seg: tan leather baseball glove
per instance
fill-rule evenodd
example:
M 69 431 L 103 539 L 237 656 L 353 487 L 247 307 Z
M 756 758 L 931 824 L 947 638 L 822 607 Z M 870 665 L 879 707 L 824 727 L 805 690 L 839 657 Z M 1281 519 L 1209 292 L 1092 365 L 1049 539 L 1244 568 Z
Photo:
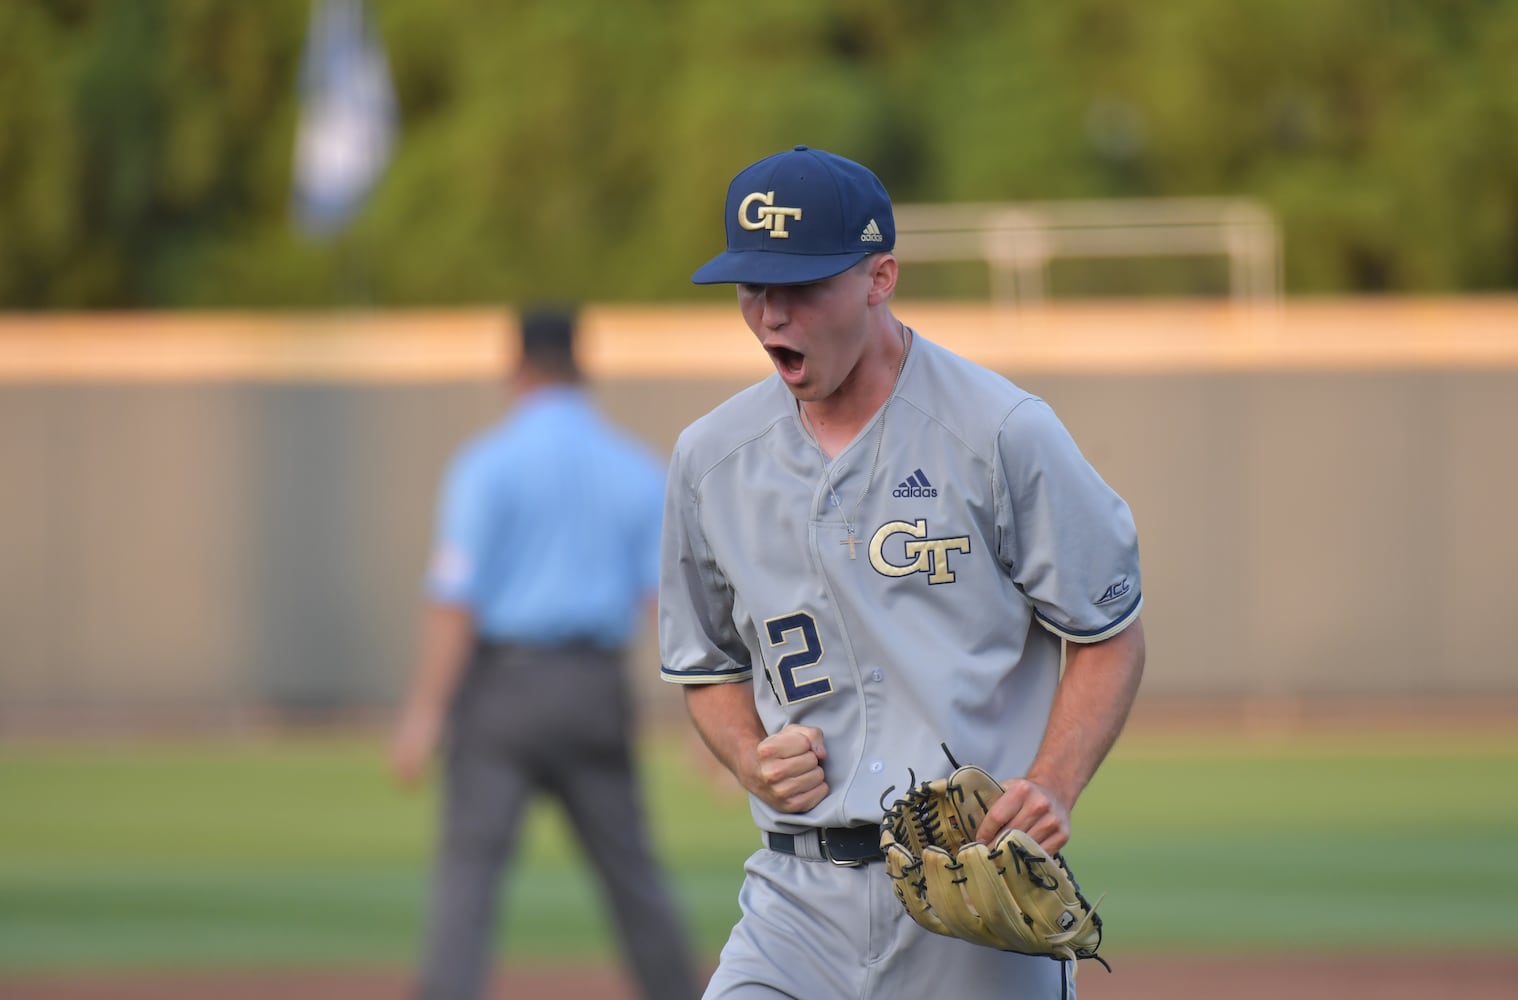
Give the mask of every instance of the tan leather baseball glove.
M 1111 969 L 1096 953 L 1102 939 L 1102 922 L 1081 892 L 1061 854 L 1049 855 L 1024 831 L 1006 830 L 989 846 L 972 840 L 991 803 L 1003 794 L 1002 786 L 983 769 L 965 764 L 945 778 L 917 783 L 887 808 L 881 825 L 881 846 L 896 895 L 915 922 L 933 932 L 1008 951 L 1072 960 L 1090 958 Z

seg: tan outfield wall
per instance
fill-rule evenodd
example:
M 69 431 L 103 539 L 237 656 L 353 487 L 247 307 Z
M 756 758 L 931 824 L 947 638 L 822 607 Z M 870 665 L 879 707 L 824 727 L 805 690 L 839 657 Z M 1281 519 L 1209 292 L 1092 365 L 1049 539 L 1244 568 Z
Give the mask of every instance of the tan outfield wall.
M 376 708 L 393 702 L 407 661 L 436 478 L 452 446 L 499 410 L 496 374 L 513 353 L 506 314 L 492 309 L 350 314 L 163 314 L 0 316 L 0 722 L 56 713 L 94 715 Z M 1505 626 L 1518 543 L 1512 510 L 1518 486 L 1518 298 L 1288 302 L 1268 310 L 1189 302 L 1079 303 L 1030 311 L 901 301 L 896 312 L 924 335 L 983 362 L 1049 399 L 1100 471 L 1131 501 L 1142 533 L 1151 655 L 1146 695 L 1400 698 L 1518 696 L 1518 673 Z M 665 451 L 686 422 L 769 369 L 726 299 L 709 308 L 598 307 L 587 310 L 586 360 L 606 409 Z M 646 642 L 638 664 L 650 703 L 668 704 Z

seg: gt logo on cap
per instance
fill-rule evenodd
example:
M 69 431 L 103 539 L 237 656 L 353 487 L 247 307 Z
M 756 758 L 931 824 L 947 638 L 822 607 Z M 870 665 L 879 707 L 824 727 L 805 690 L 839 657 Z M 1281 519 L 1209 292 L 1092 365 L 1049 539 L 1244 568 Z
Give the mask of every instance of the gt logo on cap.
M 802 216 L 802 208 L 774 207 L 774 191 L 749 193 L 738 207 L 738 222 L 746 230 L 769 230 L 770 239 L 787 239 L 791 235 L 786 229 L 786 218 L 800 220 Z M 753 221 L 749 217 L 749 206 L 757 201 L 766 206 L 757 209 Z

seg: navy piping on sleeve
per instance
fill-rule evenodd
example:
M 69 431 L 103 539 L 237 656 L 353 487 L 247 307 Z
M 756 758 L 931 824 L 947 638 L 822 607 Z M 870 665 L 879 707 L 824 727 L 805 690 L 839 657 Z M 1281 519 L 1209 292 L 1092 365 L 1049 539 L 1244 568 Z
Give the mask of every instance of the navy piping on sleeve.
M 716 670 L 674 670 L 661 664 L 661 679 L 673 683 L 681 684 L 696 683 L 702 684 L 713 683 L 729 683 L 747 679 L 752 676 L 752 667 L 747 665 L 735 665 L 729 668 Z
M 1142 604 L 1143 596 L 1141 591 L 1121 614 L 1105 625 L 1093 630 L 1076 630 L 1063 627 L 1035 610 L 1035 615 L 1042 625 L 1050 631 L 1076 642 L 1089 641 L 1122 630 L 1117 626 L 1124 626 L 1137 612 Z

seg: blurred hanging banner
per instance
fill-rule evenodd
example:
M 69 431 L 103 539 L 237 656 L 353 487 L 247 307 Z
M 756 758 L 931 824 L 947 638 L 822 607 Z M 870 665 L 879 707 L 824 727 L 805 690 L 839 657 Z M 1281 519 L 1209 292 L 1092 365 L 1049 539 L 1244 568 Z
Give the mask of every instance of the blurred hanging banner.
M 293 205 L 297 225 L 311 236 L 327 236 L 346 226 L 386 167 L 392 151 L 396 117 L 394 93 L 383 45 L 373 30 L 362 0 L 314 0 L 300 77 L 301 107 L 295 146 Z

